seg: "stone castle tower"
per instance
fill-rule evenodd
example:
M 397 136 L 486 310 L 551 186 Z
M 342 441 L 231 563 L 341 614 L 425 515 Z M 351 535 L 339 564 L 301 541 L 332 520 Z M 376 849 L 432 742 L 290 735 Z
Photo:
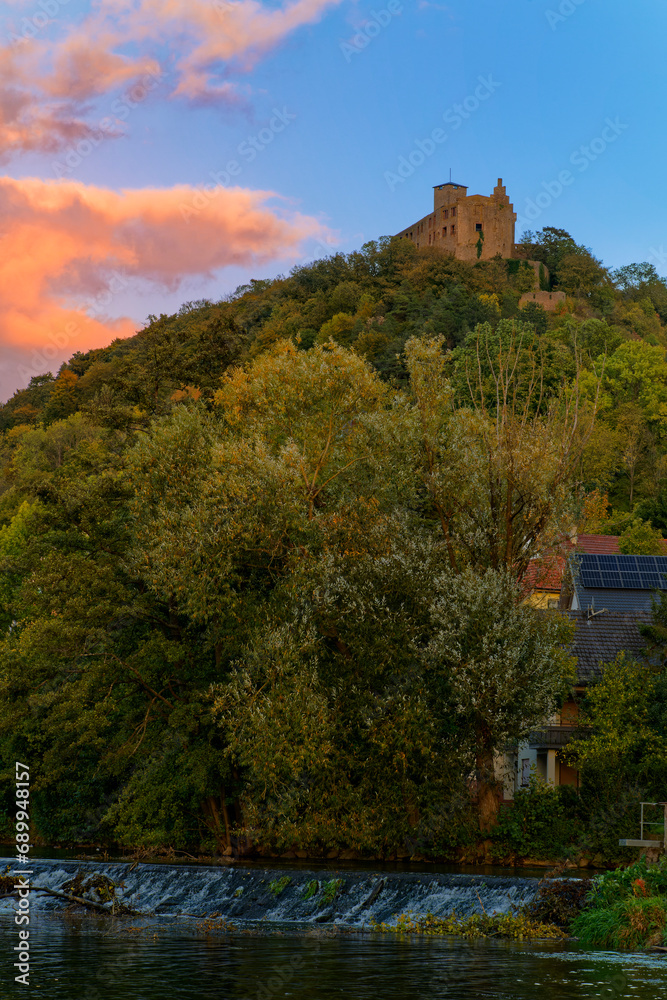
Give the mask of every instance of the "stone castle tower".
M 464 260 L 489 259 L 499 254 L 504 258 L 513 258 L 515 247 L 515 225 L 517 217 L 500 178 L 491 196 L 467 195 L 467 187 L 450 181 L 434 187 L 434 207 L 433 212 L 399 233 L 399 237 L 409 238 L 419 247 L 433 245 Z

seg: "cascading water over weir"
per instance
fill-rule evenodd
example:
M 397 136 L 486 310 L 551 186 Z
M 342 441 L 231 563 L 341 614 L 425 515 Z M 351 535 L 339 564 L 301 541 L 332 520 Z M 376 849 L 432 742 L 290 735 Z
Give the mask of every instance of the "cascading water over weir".
M 265 924 L 331 924 L 358 929 L 376 923 L 393 923 L 398 915 L 408 913 L 444 916 L 455 911 L 460 917 L 475 912 L 504 913 L 535 898 L 539 879 L 535 878 L 476 875 L 328 870 L 261 869 L 239 866 L 177 866 L 162 864 L 97 863 L 41 860 L 31 863 L 31 886 L 60 891 L 79 874 L 84 882 L 100 875 L 114 884 L 118 902 L 145 916 L 222 918 L 236 924 L 261 922 Z M 34 890 L 30 908 L 55 913 L 68 905 L 65 900 Z M 13 896 L 0 898 L 0 913 L 15 908 Z M 103 898 L 87 892 L 88 899 Z

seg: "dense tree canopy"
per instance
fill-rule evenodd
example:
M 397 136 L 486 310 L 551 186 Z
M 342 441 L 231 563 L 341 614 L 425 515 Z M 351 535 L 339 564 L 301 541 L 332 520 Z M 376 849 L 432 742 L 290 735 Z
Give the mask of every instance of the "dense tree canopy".
M 667 521 L 665 285 L 647 264 L 609 272 L 565 232 L 545 230 L 524 242 L 568 296 L 559 313 L 519 308 L 519 297 L 539 280 L 530 263 L 497 259 L 469 264 L 400 240 L 385 240 L 302 267 L 274 281 L 252 282 L 221 302 L 188 303 L 176 316 L 154 318 L 133 338 L 71 358 L 56 376 L 39 376 L 0 408 L 0 737 L 5 761 L 27 756 L 33 764 L 36 824 L 43 837 L 185 847 L 263 844 L 344 847 L 389 854 L 408 842 L 435 853 L 493 822 L 497 807 L 493 755 L 547 717 L 572 679 L 566 623 L 522 604 L 521 577 L 532 554 L 546 551 L 587 514 L 586 493 L 597 492 L 597 530 L 616 531 L 653 552 Z M 457 802 L 456 812 L 443 824 L 443 804 Z

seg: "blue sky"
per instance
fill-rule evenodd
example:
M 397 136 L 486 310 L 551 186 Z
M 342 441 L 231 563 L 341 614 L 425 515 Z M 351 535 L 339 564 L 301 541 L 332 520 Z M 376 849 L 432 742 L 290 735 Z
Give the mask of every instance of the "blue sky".
M 179 54 L 179 35 L 160 36 L 151 50 L 168 72 L 122 123 L 123 137 L 106 139 L 64 175 L 66 179 L 108 190 L 201 187 L 233 160 L 240 166 L 228 186 L 277 193 L 270 205 L 279 213 L 300 213 L 325 225 L 328 234 L 313 234 L 260 262 L 249 250 L 239 264 L 224 258 L 223 267 L 193 267 L 180 283 L 136 272 L 113 298 L 108 315 L 142 321 L 147 314 L 174 310 L 184 299 L 221 296 L 250 277 L 272 276 L 330 247 L 348 252 L 368 240 L 398 231 L 430 211 L 433 185 L 451 177 L 474 193 L 489 194 L 501 175 L 519 216 L 534 215 L 531 227 L 563 227 L 611 266 L 648 259 L 667 274 L 667 205 L 662 193 L 667 66 L 663 54 L 667 14 L 664 2 L 648 0 L 634 7 L 614 0 L 471 0 L 378 3 L 321 0 L 319 12 L 247 59 L 243 52 L 233 55 L 235 99 L 174 100 L 170 73 Z M 5 163 L 5 176 L 19 180 L 32 176 L 55 185 L 63 154 L 25 147 Z M 57 4 L 59 13 L 38 38 L 49 50 L 94 9 L 88 2 Z M 439 127 L 448 135 L 406 179 L 396 180 L 397 167 Z M 16 1 L 2 6 L 6 38 L 39 9 L 39 3 Z M 117 95 L 112 83 L 81 106 L 88 123 L 99 123 Z M 214 68 L 221 80 L 231 76 L 220 59 Z M 288 4 L 256 4 L 254 9 L 270 12 Z M 128 38 L 127 52 L 136 52 L 136 38 Z M 484 101 L 474 97 L 485 80 Z M 568 170 L 567 185 L 557 179 Z

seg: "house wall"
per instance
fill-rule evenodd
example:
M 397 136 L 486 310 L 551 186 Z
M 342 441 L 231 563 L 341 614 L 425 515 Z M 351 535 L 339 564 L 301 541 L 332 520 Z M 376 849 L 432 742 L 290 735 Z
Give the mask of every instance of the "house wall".
M 525 603 L 531 606 L 542 609 L 558 609 L 559 605 L 560 595 L 559 591 L 549 590 L 533 590 L 526 599 Z
M 514 786 L 514 793 L 527 786 L 529 777 L 534 776 L 553 786 L 566 785 L 579 787 L 579 771 L 561 761 L 557 748 L 546 749 L 531 747 L 526 743 L 520 745 L 516 754 L 507 754 L 508 762 L 511 757 L 515 781 Z M 570 698 L 544 725 L 545 727 L 568 726 L 576 725 L 579 717 L 579 703 Z M 505 792 L 505 798 L 510 798 Z

